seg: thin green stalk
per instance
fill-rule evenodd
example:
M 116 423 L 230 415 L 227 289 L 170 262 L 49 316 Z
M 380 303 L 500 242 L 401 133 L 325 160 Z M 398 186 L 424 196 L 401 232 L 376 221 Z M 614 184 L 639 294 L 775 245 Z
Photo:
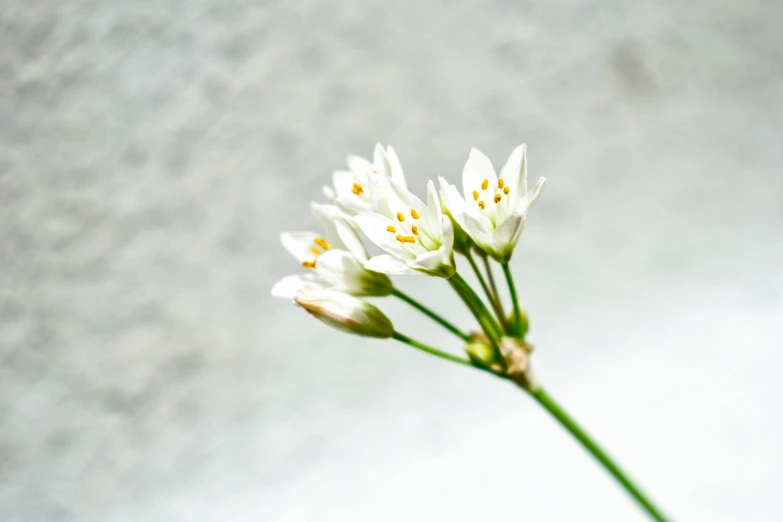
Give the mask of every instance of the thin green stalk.
M 440 316 L 414 299 L 395 288 L 392 293 L 392 294 L 420 311 L 465 341 L 469 341 L 470 337 L 461 331 L 456 327 Z
M 447 280 L 457 293 L 463 300 L 471 311 L 481 326 L 484 332 L 495 348 L 499 350 L 498 346 L 499 338 L 503 335 L 503 331 L 489 312 L 483 302 L 462 277 L 457 272 Z
M 503 313 L 495 296 L 489 288 L 485 279 L 478 267 L 473 256 L 469 249 L 465 254 L 465 255 L 477 278 L 501 325 L 505 322 L 505 319 Z
M 515 332 L 517 336 L 522 335 L 522 315 L 512 275 L 508 263 L 502 263 L 502 266 L 508 286 L 514 310 L 515 326 Z
M 649 515 L 652 519 L 658 522 L 669 522 L 662 512 L 639 487 L 635 485 L 629 477 L 593 439 L 562 409 L 558 403 L 541 388 L 539 388 L 530 392 L 534 399 L 545 409 L 593 455 L 639 504 Z
M 482 257 L 490 287 L 496 303 L 498 307 L 496 311 L 499 315 L 499 319 L 504 326 L 506 325 L 507 321 L 503 307 L 502 300 L 498 291 L 491 266 L 489 262 L 489 257 L 486 255 L 482 256 Z
M 457 356 L 437 349 L 424 344 L 410 338 L 398 332 L 395 332 L 392 337 L 397 340 L 427 353 L 446 360 L 466 366 L 472 367 L 476 369 L 491 373 L 502 378 L 506 377 L 487 368 L 475 364 L 469 360 Z

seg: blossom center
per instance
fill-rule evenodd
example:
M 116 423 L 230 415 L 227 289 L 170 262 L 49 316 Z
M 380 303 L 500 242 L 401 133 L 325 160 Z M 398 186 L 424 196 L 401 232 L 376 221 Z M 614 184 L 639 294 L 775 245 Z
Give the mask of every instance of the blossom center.
M 316 246 L 323 250 L 323 252 L 315 247 L 310 248 L 310 252 L 315 256 L 312 260 L 307 260 L 302 262 L 302 267 L 310 269 L 314 269 L 316 265 L 317 258 L 324 252 L 329 250 L 331 247 L 329 243 L 325 239 L 321 237 L 317 237 L 312 241 Z
M 481 193 L 478 189 L 472 191 L 473 200 L 476 201 L 477 205 L 482 211 L 486 210 L 487 206 L 484 198 L 481 197 L 482 193 L 491 198 L 495 205 L 500 204 L 504 195 L 508 195 L 510 192 L 510 187 L 506 186 L 503 178 L 499 178 L 497 181 L 497 186 L 490 189 L 489 184 L 489 180 L 485 179 L 481 182 L 480 187 Z
M 402 212 L 397 212 L 395 216 L 397 220 L 402 228 L 401 233 L 398 234 L 398 228 L 392 225 L 388 225 L 386 229 L 390 234 L 395 236 L 396 241 L 404 244 L 409 243 L 413 244 L 417 242 L 417 236 L 419 236 L 419 227 L 413 224 L 409 227 L 405 224 L 406 220 L 405 214 Z M 415 220 L 419 220 L 422 216 L 414 209 L 410 209 L 409 214 Z M 405 234 L 405 232 L 409 232 L 409 234 Z

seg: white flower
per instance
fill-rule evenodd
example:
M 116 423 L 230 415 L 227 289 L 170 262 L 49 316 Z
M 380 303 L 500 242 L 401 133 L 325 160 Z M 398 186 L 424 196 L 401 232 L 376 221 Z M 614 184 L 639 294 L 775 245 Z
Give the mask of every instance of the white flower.
M 390 320 L 375 306 L 343 292 L 326 289 L 303 289 L 296 293 L 294 301 L 319 320 L 332 327 L 342 331 L 362 336 L 380 338 L 388 338 L 394 336 L 394 328 Z
M 471 150 L 469 158 L 463 170 L 463 183 L 464 199 L 455 187 L 440 177 L 441 193 L 451 214 L 456 221 L 482 250 L 501 263 L 508 262 L 523 230 L 527 213 L 539 196 L 545 184 L 545 178 L 540 178 L 533 188 L 527 191 L 526 149 L 524 144 L 515 149 L 502 169 L 498 178 L 489 159 L 475 148 Z
M 419 272 L 442 277 L 450 277 L 455 271 L 453 252 L 454 231 L 450 219 L 441 212 L 440 200 L 432 182 L 428 182 L 428 201 L 426 205 L 403 186 L 385 176 L 373 175 L 369 178 L 369 194 L 373 211 L 361 213 L 353 219 L 370 240 L 389 254 L 372 257 L 364 266 L 369 270 L 391 274 L 407 274 Z
M 391 145 L 385 151 L 381 144 L 376 144 L 372 163 L 364 158 L 356 156 L 348 156 L 347 161 L 349 169 L 333 172 L 333 187 L 324 187 L 325 196 L 347 214 L 351 216 L 364 212 L 373 211 L 368 193 L 369 175 L 381 175 L 393 180 L 405 189 L 406 185 L 401 163 Z
M 355 229 L 338 209 L 331 205 L 321 205 L 312 203 L 313 213 L 320 221 L 325 231 L 324 236 L 311 232 L 289 232 L 281 234 L 281 240 L 286 249 L 306 268 L 312 271 L 307 274 L 286 276 L 272 288 L 272 295 L 279 297 L 293 298 L 297 291 L 307 288 L 328 288 L 354 295 L 365 295 L 382 296 L 389 295 L 393 289 L 390 279 L 385 275 L 367 270 L 363 266 L 369 257 Z

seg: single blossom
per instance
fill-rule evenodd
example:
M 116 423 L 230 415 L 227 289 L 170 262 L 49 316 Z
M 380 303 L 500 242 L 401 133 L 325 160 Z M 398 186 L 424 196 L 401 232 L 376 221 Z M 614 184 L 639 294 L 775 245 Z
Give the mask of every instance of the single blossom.
M 333 173 L 333 187 L 324 187 L 324 192 L 327 198 L 347 214 L 351 216 L 364 212 L 372 211 L 372 206 L 368 191 L 369 179 L 371 175 L 380 175 L 393 180 L 405 189 L 406 185 L 403 171 L 399 159 L 391 146 L 385 149 L 381 144 L 376 144 L 372 162 L 358 156 L 349 155 L 346 161 L 350 170 L 341 170 Z
M 320 289 L 311 288 L 298 291 L 293 300 L 312 315 L 329 326 L 345 332 L 367 337 L 388 338 L 394 336 L 394 327 L 386 315 L 373 305 L 351 295 L 331 289 Z
M 358 214 L 353 220 L 370 240 L 389 254 L 374 256 L 364 265 L 367 269 L 378 272 L 392 274 L 424 273 L 442 277 L 451 277 L 455 271 L 453 251 L 454 229 L 448 216 L 442 214 L 439 197 L 432 181 L 428 183 L 426 204 L 400 184 L 385 176 L 373 175 L 369 178 L 369 194 L 372 211 Z
M 312 232 L 288 232 L 281 234 L 281 240 L 284 246 L 310 273 L 287 276 L 280 281 L 272 288 L 272 294 L 278 297 L 293 298 L 298 291 L 307 288 L 327 288 L 359 296 L 367 295 L 378 296 L 390 295 L 393 289 L 390 279 L 385 275 L 365 269 L 363 265 L 368 261 L 369 257 L 355 228 L 334 205 L 323 205 L 312 203 L 312 210 L 326 232 L 322 235 Z
M 523 230 L 527 213 L 540 195 L 545 183 L 543 176 L 529 191 L 527 185 L 527 172 L 526 149 L 524 144 L 514 149 L 498 177 L 489 159 L 477 149 L 472 149 L 463 170 L 463 198 L 455 186 L 440 178 L 441 193 L 449 213 L 479 248 L 501 263 L 508 262 Z

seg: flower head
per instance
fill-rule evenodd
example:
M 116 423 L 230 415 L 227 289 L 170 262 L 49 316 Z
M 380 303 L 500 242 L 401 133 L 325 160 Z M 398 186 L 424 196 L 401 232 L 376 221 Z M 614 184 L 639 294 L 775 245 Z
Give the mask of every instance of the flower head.
M 391 146 L 385 149 L 381 144 L 376 144 L 372 162 L 357 156 L 348 156 L 347 161 L 349 170 L 341 170 L 333 173 L 333 187 L 324 187 L 325 196 L 347 214 L 351 216 L 373 210 L 368 190 L 369 179 L 370 175 L 380 175 L 393 180 L 405 189 L 406 184 L 401 164 L 395 152 Z
M 526 151 L 524 143 L 515 149 L 502 169 L 498 178 L 489 159 L 477 149 L 472 149 L 463 171 L 463 197 L 455 187 L 440 177 L 441 193 L 453 218 L 482 250 L 501 263 L 508 262 L 523 230 L 527 213 L 540 195 L 546 179 L 541 177 L 533 188 L 528 191 L 527 184 Z
M 390 320 L 375 306 L 348 294 L 330 289 L 311 289 L 298 290 L 293 301 L 312 315 L 329 326 L 345 332 L 367 337 L 388 338 L 394 336 L 394 328 Z
M 354 227 L 337 208 L 331 205 L 322 205 L 313 203 L 312 208 L 313 214 L 319 219 L 325 232 L 322 236 L 313 232 L 289 232 L 281 234 L 281 241 L 285 247 L 310 273 L 285 277 L 273 287 L 272 294 L 279 297 L 293 298 L 297 291 L 306 288 L 328 288 L 358 296 L 367 295 L 382 296 L 389 295 L 393 289 L 390 279 L 385 275 L 365 269 L 363 265 L 368 261 L 369 257 Z
M 391 274 L 423 273 L 443 277 L 450 277 L 455 271 L 453 252 L 454 229 L 448 217 L 442 214 L 439 197 L 432 182 L 428 183 L 426 204 L 401 185 L 384 176 L 374 175 L 369 178 L 369 192 L 372 208 L 372 212 L 363 212 L 354 218 L 355 222 L 371 241 L 389 254 L 372 257 L 364 266 L 369 270 Z

